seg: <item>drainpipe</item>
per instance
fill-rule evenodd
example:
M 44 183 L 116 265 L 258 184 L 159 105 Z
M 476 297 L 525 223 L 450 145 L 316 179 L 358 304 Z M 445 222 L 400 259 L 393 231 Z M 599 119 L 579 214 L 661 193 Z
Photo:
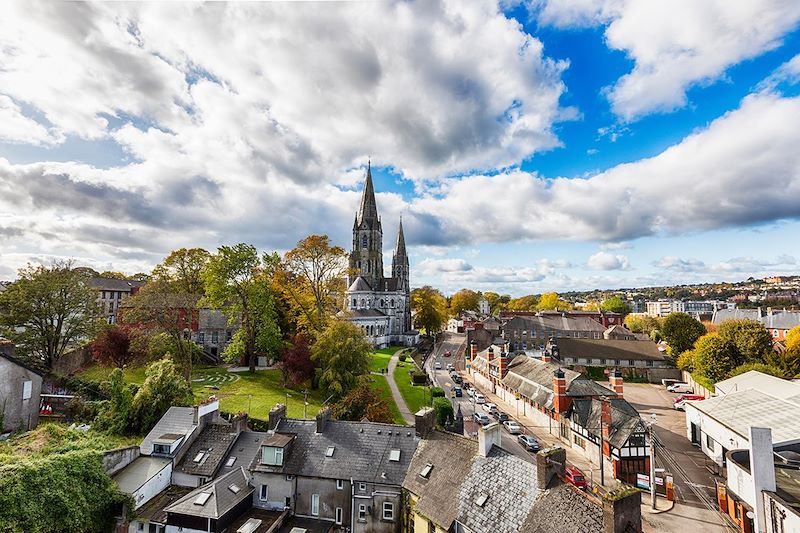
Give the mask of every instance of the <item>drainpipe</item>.
M 354 482 L 352 476 L 350 480 L 351 482 L 351 512 L 350 531 L 355 531 L 355 511 L 354 488 Z

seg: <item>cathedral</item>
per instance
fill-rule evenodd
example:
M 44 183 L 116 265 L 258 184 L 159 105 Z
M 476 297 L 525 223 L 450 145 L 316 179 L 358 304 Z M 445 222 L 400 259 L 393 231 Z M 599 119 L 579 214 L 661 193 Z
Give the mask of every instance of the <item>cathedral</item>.
M 365 185 L 353 227 L 352 250 L 349 257 L 349 268 L 348 287 L 345 305 L 348 319 L 363 330 L 374 346 L 379 348 L 394 344 L 410 346 L 417 343 L 418 333 L 412 330 L 410 293 L 409 266 L 401 220 L 399 225 L 396 244 L 392 258 L 391 277 L 384 277 L 383 248 L 383 235 L 381 221 L 378 215 L 370 166 L 368 166 Z

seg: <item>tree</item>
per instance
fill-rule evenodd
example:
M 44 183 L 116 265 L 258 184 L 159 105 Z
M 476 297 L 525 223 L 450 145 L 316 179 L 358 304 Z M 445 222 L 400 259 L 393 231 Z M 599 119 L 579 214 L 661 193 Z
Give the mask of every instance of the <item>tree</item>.
M 706 333 L 705 327 L 698 321 L 686 313 L 678 313 L 670 313 L 664 320 L 660 332 L 663 338 L 669 345 L 670 353 L 674 355 L 680 354 L 690 349 L 699 338 Z
M 335 400 L 342 398 L 356 385 L 359 376 L 369 373 L 369 365 L 372 348 L 359 327 L 347 321 L 341 320 L 332 320 L 326 328 L 321 332 L 312 348 L 312 360 L 318 365 L 317 374 L 320 387 Z
M 789 330 L 786 337 L 785 341 L 785 345 L 787 349 L 800 348 L 800 325 L 798 325 Z
M 131 330 L 132 329 L 129 325 L 124 324 L 120 325 L 114 325 L 104 328 L 90 345 L 90 349 L 93 359 L 103 364 L 121 368 L 132 361 L 139 356 L 132 345 Z
M 340 300 L 344 298 L 345 287 L 343 282 L 347 271 L 347 252 L 340 246 L 331 246 L 328 235 L 311 235 L 298 242 L 296 247 L 286 253 L 284 257 L 284 267 L 288 277 L 282 287 L 291 302 L 307 320 L 309 325 L 317 331 L 321 331 Z
M 50 267 L 29 265 L 18 272 L 18 280 L 8 286 L 0 295 L 0 332 L 16 344 L 19 354 L 48 369 L 69 350 L 77 346 L 84 339 L 91 338 L 103 322 L 98 319 L 97 292 L 88 285 L 90 278 L 85 271 L 75 269 L 70 262 L 56 261 Z
M 695 370 L 695 350 L 687 350 L 679 355 L 676 361 L 676 365 L 678 369 L 684 370 L 691 373 Z
M 781 368 L 769 364 L 761 363 L 745 363 L 733 369 L 729 374 L 728 377 L 732 377 L 751 371 L 756 371 L 781 378 L 786 378 L 786 376 Z
M 527 295 L 522 297 L 510 299 L 507 303 L 506 308 L 513 311 L 532 311 L 536 310 L 539 300 L 535 295 Z
M 372 422 L 385 423 L 394 423 L 394 417 L 387 403 L 381 398 L 380 393 L 371 387 L 366 379 L 362 379 L 346 396 L 332 406 L 332 416 L 339 420 L 346 420 L 357 421 L 365 418 Z
M 603 301 L 600 305 L 600 309 L 603 311 L 613 312 L 618 313 L 624 315 L 628 315 L 631 311 L 630 306 L 623 300 L 618 296 L 614 296 Z
M 223 246 L 211 257 L 202 274 L 206 295 L 204 301 L 213 307 L 221 308 L 232 324 L 240 319 L 244 344 L 242 357 L 243 363 L 249 365 L 250 371 L 255 372 L 258 335 L 261 328 L 266 328 L 264 345 L 275 347 L 279 344 L 273 341 L 277 329 L 273 295 L 271 287 L 271 276 L 278 263 L 278 256 L 265 254 L 263 258 L 259 258 L 257 250 L 251 245 L 242 243 L 232 246 Z
M 436 417 L 437 425 L 444 427 L 448 419 L 453 420 L 454 418 L 454 412 L 452 404 L 448 399 L 441 397 L 433 398 L 433 407 Z
M 123 435 L 135 433 L 135 426 L 133 422 L 133 399 L 138 387 L 134 385 L 125 383 L 123 369 L 117 368 L 110 373 L 109 381 L 103 383 L 103 390 L 109 399 L 101 402 L 98 409 L 98 414 L 94 422 L 96 429 L 117 435 Z
M 625 326 L 631 331 L 635 333 L 644 333 L 652 337 L 653 333 L 659 331 L 661 324 L 658 319 L 658 318 L 646 315 L 630 315 L 630 314 L 625 317 L 624 322 Z
M 733 344 L 745 362 L 755 363 L 764 362 L 764 358 L 772 348 L 772 337 L 764 326 L 759 322 L 751 320 L 730 320 L 722 322 L 718 327 L 717 332 L 720 338 Z
M 290 345 L 283 351 L 281 366 L 284 384 L 284 387 L 287 383 L 295 386 L 305 382 L 313 378 L 315 368 L 314 363 L 311 358 L 311 353 L 306 335 L 299 333 L 293 337 Z
M 171 406 L 182 406 L 191 405 L 194 400 L 191 387 L 181 376 L 172 360 L 166 358 L 148 365 L 145 375 L 145 380 L 134 396 L 132 404 L 133 424 L 141 434 L 149 431 Z
M 744 358 L 739 353 L 734 345 L 717 334 L 706 334 L 697 340 L 694 351 L 695 355 L 694 359 L 695 371 L 715 382 L 725 379 L 737 367 L 745 362 Z
M 536 309 L 541 311 L 544 310 L 569 310 L 572 306 L 567 302 L 559 298 L 558 292 L 550 292 L 549 293 L 545 293 L 540 296 Z
M 446 314 L 447 304 L 445 299 L 439 291 L 429 286 L 414 289 L 411 293 L 411 305 L 415 309 L 416 313 L 414 317 L 414 326 L 419 329 L 423 330 L 430 335 L 435 334 L 442 330 L 446 321 Z
M 210 257 L 210 253 L 202 248 L 181 248 L 171 252 L 162 262 L 154 268 L 152 276 L 167 281 L 173 285 L 173 292 L 177 293 L 203 295 L 204 289 L 201 274 Z
M 488 291 L 482 294 L 486 299 L 489 304 L 490 309 L 490 313 L 494 313 L 495 310 L 500 302 L 501 297 L 497 292 Z
M 460 316 L 463 311 L 477 311 L 478 309 L 480 298 L 481 297 L 479 293 L 468 289 L 461 289 L 452 296 L 450 302 L 450 314 L 456 317 Z

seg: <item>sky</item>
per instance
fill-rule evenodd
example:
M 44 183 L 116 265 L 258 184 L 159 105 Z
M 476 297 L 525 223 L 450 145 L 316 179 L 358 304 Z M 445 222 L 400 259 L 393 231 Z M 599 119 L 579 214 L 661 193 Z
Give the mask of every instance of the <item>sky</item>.
M 308 234 L 324 234 L 347 249 L 368 160 L 372 166 L 388 264 L 401 215 L 409 248 L 412 286 L 431 284 L 449 294 L 463 287 L 518 296 L 532 293 L 738 280 L 800 271 L 800 3 L 795 0 L 653 0 L 645 3 L 632 0 L 429 0 L 413 2 L 293 3 L 108 3 L 12 2 L 0 5 L 0 279 L 15 279 L 17 268 L 61 258 L 101 270 L 148 271 L 175 248 L 250 243 L 265 251 L 285 251 Z

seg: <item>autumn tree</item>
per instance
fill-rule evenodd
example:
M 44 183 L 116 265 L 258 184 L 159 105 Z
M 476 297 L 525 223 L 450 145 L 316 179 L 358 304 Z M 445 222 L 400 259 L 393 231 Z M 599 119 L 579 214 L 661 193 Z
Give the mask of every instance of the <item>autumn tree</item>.
M 694 350 L 694 367 L 696 372 L 715 382 L 726 379 L 732 371 L 740 365 L 746 362 L 744 358 L 732 343 L 716 334 L 706 334 L 697 340 Z
M 204 302 L 213 307 L 222 309 L 231 324 L 241 320 L 240 336 L 242 349 L 241 356 L 244 364 L 249 365 L 250 371 L 254 373 L 256 364 L 256 354 L 259 347 L 275 351 L 280 348 L 280 335 L 274 311 L 274 294 L 272 290 L 272 276 L 280 260 L 276 254 L 266 254 L 260 258 L 255 246 L 241 243 L 233 246 L 221 246 L 215 255 L 210 258 L 201 276 L 203 281 L 206 296 Z
M 613 296 L 613 297 L 603 300 L 600 306 L 600 310 L 605 311 L 618 313 L 624 315 L 628 315 L 631 311 L 630 305 L 618 296 Z
M 462 289 L 454 294 L 451 298 L 450 303 L 450 314 L 456 317 L 460 316 L 463 311 L 477 311 L 479 305 L 480 297 L 480 293 L 467 289 Z
M 785 345 L 787 349 L 800 348 L 800 325 L 798 325 L 789 330 L 786 337 L 785 341 Z
M 144 383 L 140 387 L 133 398 L 132 406 L 133 425 L 143 434 L 149 431 L 171 406 L 184 406 L 191 405 L 194 400 L 191 386 L 185 381 L 176 368 L 172 360 L 166 358 L 150 364 L 146 370 Z
M 57 261 L 48 266 L 28 266 L 19 270 L 18 279 L 0 293 L 0 333 L 15 343 L 19 354 L 34 363 L 49 368 L 68 351 L 78 346 L 82 339 L 91 338 L 102 325 L 102 321 L 98 319 L 97 293 L 89 284 L 90 278 L 85 271 L 73 268 L 72 263 L 67 261 Z
M 497 292 L 488 291 L 483 293 L 483 295 L 486 299 L 489 304 L 490 309 L 490 313 L 494 313 L 498 305 L 501 301 L 501 297 Z
M 332 406 L 332 414 L 335 419 L 357 421 L 365 418 L 371 422 L 382 423 L 394 423 L 394 418 L 390 408 L 379 392 L 372 388 L 366 379 L 362 379 L 349 393 Z
M 306 335 L 299 333 L 292 338 L 291 344 L 284 349 L 281 359 L 281 368 L 283 377 L 284 385 L 289 384 L 295 386 L 305 382 L 313 378 L 315 367 L 314 363 L 311 358 L 311 353 Z
M 172 292 L 178 293 L 204 295 L 204 287 L 201 275 L 210 258 L 210 254 L 207 250 L 200 248 L 181 248 L 171 252 L 161 263 L 153 269 L 152 277 L 167 281 L 173 286 Z
M 722 322 L 718 327 L 717 332 L 720 338 L 731 343 L 739 353 L 744 362 L 756 363 L 763 362 L 765 357 L 772 348 L 772 337 L 763 324 L 753 320 L 730 320 Z
M 320 331 L 325 327 L 328 317 L 332 315 L 340 300 L 344 298 L 345 286 L 344 280 L 347 273 L 347 252 L 341 247 L 331 245 L 328 235 L 311 235 L 298 242 L 296 246 L 285 254 L 283 264 L 285 277 L 280 285 L 291 304 L 313 330 Z
M 660 332 L 663 338 L 669 345 L 671 355 L 676 356 L 692 348 L 695 342 L 706 333 L 705 327 L 698 321 L 686 313 L 676 312 L 668 315 L 663 321 Z
M 411 293 L 411 304 L 416 313 L 414 317 L 414 326 L 419 329 L 423 330 L 429 335 L 437 333 L 443 329 L 446 321 L 446 315 L 447 303 L 440 291 L 429 286 L 414 289 Z
M 312 360 L 317 366 L 317 375 L 319 386 L 335 400 L 342 398 L 356 385 L 359 377 L 368 373 L 372 348 L 361 329 L 348 321 L 344 320 L 332 320 L 320 334 L 312 347 Z
M 658 318 L 646 315 L 629 315 L 624 318 L 624 325 L 631 331 L 635 333 L 644 333 L 652 338 L 654 333 L 659 331 L 661 324 Z
M 540 300 L 534 295 L 527 295 L 517 298 L 512 298 L 507 303 L 507 309 L 513 311 L 535 311 Z
M 548 292 L 550 293 L 545 293 L 540 296 L 536 309 L 541 311 L 548 310 L 568 310 L 572 308 L 571 304 L 561 299 L 557 292 Z
M 111 325 L 101 330 L 100 332 L 90 344 L 90 351 L 94 360 L 106 365 L 112 365 L 118 368 L 123 367 L 135 359 L 141 354 L 136 351 L 135 346 L 132 342 L 132 326 L 125 324 L 120 325 Z

